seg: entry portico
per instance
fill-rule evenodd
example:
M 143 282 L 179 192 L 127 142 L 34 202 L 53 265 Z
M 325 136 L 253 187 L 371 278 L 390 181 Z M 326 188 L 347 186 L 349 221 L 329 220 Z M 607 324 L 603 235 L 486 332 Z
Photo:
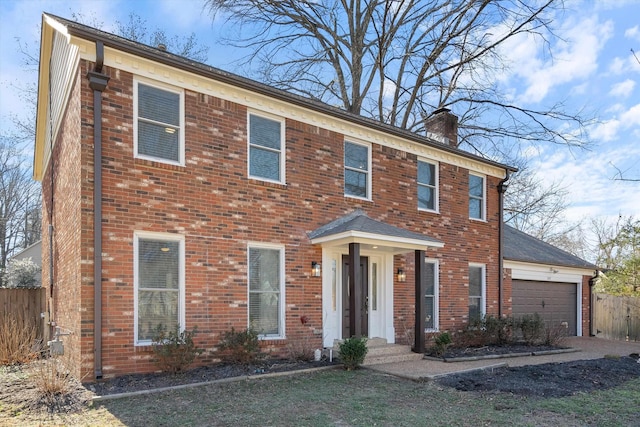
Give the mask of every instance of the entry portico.
M 395 343 L 394 312 L 394 286 L 404 286 L 396 280 L 394 272 L 394 256 L 415 251 L 415 339 L 414 352 L 424 352 L 425 293 L 424 285 L 425 255 L 427 248 L 440 248 L 445 245 L 442 241 L 370 218 L 361 210 L 356 210 L 309 233 L 310 243 L 321 245 L 323 265 L 322 276 L 323 346 L 332 347 L 335 340 L 358 336 L 386 339 L 388 343 Z

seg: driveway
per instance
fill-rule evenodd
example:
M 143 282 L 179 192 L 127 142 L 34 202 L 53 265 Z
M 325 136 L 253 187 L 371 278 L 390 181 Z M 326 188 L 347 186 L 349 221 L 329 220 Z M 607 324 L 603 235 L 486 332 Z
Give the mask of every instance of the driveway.
M 570 352 L 534 356 L 510 357 L 495 359 L 489 359 L 459 362 L 446 362 L 426 359 L 414 361 L 367 366 L 367 368 L 397 376 L 417 380 L 433 379 L 445 375 L 483 369 L 491 369 L 508 366 L 513 367 L 518 366 L 601 358 L 607 355 L 627 356 L 632 353 L 640 353 L 640 342 L 632 342 L 616 341 L 590 337 L 569 337 L 564 344 L 576 351 Z

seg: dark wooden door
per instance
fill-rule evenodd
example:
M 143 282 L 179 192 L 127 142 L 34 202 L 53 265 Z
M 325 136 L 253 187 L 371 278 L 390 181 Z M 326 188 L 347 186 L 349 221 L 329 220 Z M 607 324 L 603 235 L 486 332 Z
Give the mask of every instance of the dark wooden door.
M 350 305 L 349 260 L 348 256 L 344 255 L 342 259 L 342 318 L 342 335 L 343 339 L 353 336 L 350 330 Z M 362 294 L 362 300 L 360 303 L 362 308 L 361 312 L 362 336 L 368 336 L 368 286 L 369 281 L 368 272 L 368 257 L 360 257 L 361 280 Z

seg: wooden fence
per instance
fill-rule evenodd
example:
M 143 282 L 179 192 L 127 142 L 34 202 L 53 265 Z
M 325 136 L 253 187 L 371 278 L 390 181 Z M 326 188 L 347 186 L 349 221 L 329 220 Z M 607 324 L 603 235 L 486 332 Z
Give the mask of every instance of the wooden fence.
M 640 297 L 632 297 L 616 296 L 596 293 L 594 295 L 593 314 L 595 336 L 616 340 L 640 341 Z
M 24 316 L 23 318 L 34 322 L 38 330 L 38 338 L 46 340 L 49 339 L 48 334 L 44 326 L 45 322 L 41 315 L 46 309 L 46 288 L 40 288 L 26 289 L 22 288 L 0 288 L 0 306 L 1 310 L 0 314 L 3 318 L 5 315 L 14 316 Z

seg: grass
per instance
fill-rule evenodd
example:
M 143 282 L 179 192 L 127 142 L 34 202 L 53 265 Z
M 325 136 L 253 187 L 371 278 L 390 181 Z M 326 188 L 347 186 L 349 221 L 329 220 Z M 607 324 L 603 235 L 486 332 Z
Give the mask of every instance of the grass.
M 576 425 L 627 426 L 640 425 L 640 378 L 610 390 L 558 399 L 531 399 L 505 394 L 481 394 L 461 392 L 432 383 L 418 383 L 364 370 L 354 371 L 332 370 L 315 373 L 211 385 L 143 396 L 101 402 L 79 414 L 47 415 L 37 418 L 13 411 L 0 403 L 0 425 L 11 421 L 18 425 L 53 425 L 200 426 L 226 425 L 261 426 L 413 426 L 417 425 L 448 426 L 503 425 L 514 426 L 572 426 Z

